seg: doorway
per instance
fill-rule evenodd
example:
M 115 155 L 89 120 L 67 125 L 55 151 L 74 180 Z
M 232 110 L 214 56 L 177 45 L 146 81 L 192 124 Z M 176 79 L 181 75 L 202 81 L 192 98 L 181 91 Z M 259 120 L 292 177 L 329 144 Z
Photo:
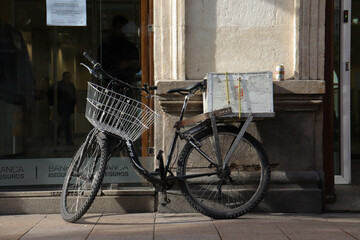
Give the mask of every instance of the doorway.
M 335 184 L 345 184 L 360 185 L 360 178 L 358 173 L 360 172 L 360 21 L 360 0 L 334 0 L 334 83 L 333 87 L 334 91 L 334 154 Z
M 350 38 L 351 34 L 351 0 L 334 0 L 334 34 L 333 38 L 334 44 L 334 58 L 333 81 L 334 103 L 334 164 L 335 184 L 349 184 L 351 181 L 351 144 L 350 133 L 351 135 L 350 118 L 351 113 L 350 104 L 350 46 L 351 42 Z
M 351 72 L 350 76 L 351 80 L 351 160 L 352 178 L 351 183 L 355 185 L 360 185 L 360 174 L 359 176 L 360 168 L 360 0 L 352 0 L 351 25 Z

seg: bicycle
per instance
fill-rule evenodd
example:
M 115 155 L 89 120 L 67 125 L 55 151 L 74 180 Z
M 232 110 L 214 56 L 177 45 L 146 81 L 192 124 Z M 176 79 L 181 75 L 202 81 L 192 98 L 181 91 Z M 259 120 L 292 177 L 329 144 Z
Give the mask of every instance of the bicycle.
M 99 64 L 86 53 L 83 55 L 91 62 L 92 67 L 83 64 L 93 76 L 98 77 L 102 74 L 110 79 L 110 84 L 105 88 L 89 82 L 86 112 L 86 116 L 94 127 L 90 132 L 70 163 L 63 185 L 61 199 L 61 215 L 65 221 L 74 222 L 81 218 L 90 207 L 98 192 L 104 176 L 106 165 L 115 149 L 126 149 L 136 172 L 154 185 L 156 190 L 164 193 L 164 204 L 170 203 L 165 192 L 173 187 L 175 180 L 186 200 L 199 212 L 210 217 L 220 219 L 235 218 L 245 214 L 256 207 L 264 197 L 269 185 L 271 172 L 268 159 L 264 150 L 259 142 L 245 130 L 253 119 L 251 114 L 238 127 L 224 120 L 222 116 L 231 113 L 231 109 L 223 109 L 203 114 L 183 120 L 189 98 L 206 87 L 206 80 L 183 88 L 169 89 L 167 93 L 178 93 L 184 95 L 184 101 L 168 155 L 165 164 L 163 158 L 163 153 L 161 149 L 156 157 L 159 162 L 158 167 L 155 171 L 149 171 L 143 167 L 134 149 L 134 141 L 140 137 L 142 133 L 152 125 L 158 115 L 145 105 L 114 90 L 116 88 L 135 90 L 135 88 L 106 73 Z M 179 156 L 176 175 L 170 169 L 175 147 L 179 139 L 186 142 Z M 145 85 L 140 90 L 144 92 L 149 96 L 152 90 L 156 90 L 156 86 Z

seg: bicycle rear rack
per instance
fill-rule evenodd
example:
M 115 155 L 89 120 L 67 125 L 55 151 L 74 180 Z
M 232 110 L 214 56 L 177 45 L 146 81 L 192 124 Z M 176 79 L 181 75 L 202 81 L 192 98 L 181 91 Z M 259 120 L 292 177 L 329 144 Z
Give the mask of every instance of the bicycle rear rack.
M 174 128 L 178 128 L 177 129 L 191 125 L 211 118 L 212 114 L 213 115 L 216 117 L 218 117 L 231 114 L 232 112 L 231 108 L 229 106 L 228 108 L 224 108 L 219 110 L 217 110 L 210 112 L 205 113 L 194 116 L 181 121 L 177 121 L 174 126 Z

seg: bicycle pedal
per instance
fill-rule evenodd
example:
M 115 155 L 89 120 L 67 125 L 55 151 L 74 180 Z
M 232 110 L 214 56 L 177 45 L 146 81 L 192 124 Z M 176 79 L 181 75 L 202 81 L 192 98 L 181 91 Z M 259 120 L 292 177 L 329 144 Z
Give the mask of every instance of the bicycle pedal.
M 165 206 L 171 202 L 171 201 L 168 197 L 166 192 L 167 191 L 163 192 L 164 196 L 163 198 L 163 202 L 160 204 L 165 207 Z
M 167 204 L 171 203 L 171 200 L 167 198 L 165 199 L 164 197 L 164 201 L 160 204 L 165 207 Z

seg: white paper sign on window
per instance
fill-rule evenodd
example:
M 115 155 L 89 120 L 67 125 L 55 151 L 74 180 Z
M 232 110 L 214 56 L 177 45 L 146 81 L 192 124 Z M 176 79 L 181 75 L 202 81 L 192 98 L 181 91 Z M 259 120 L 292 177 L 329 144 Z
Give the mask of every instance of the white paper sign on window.
M 47 25 L 52 26 L 86 26 L 86 0 L 46 0 L 47 16 Z

